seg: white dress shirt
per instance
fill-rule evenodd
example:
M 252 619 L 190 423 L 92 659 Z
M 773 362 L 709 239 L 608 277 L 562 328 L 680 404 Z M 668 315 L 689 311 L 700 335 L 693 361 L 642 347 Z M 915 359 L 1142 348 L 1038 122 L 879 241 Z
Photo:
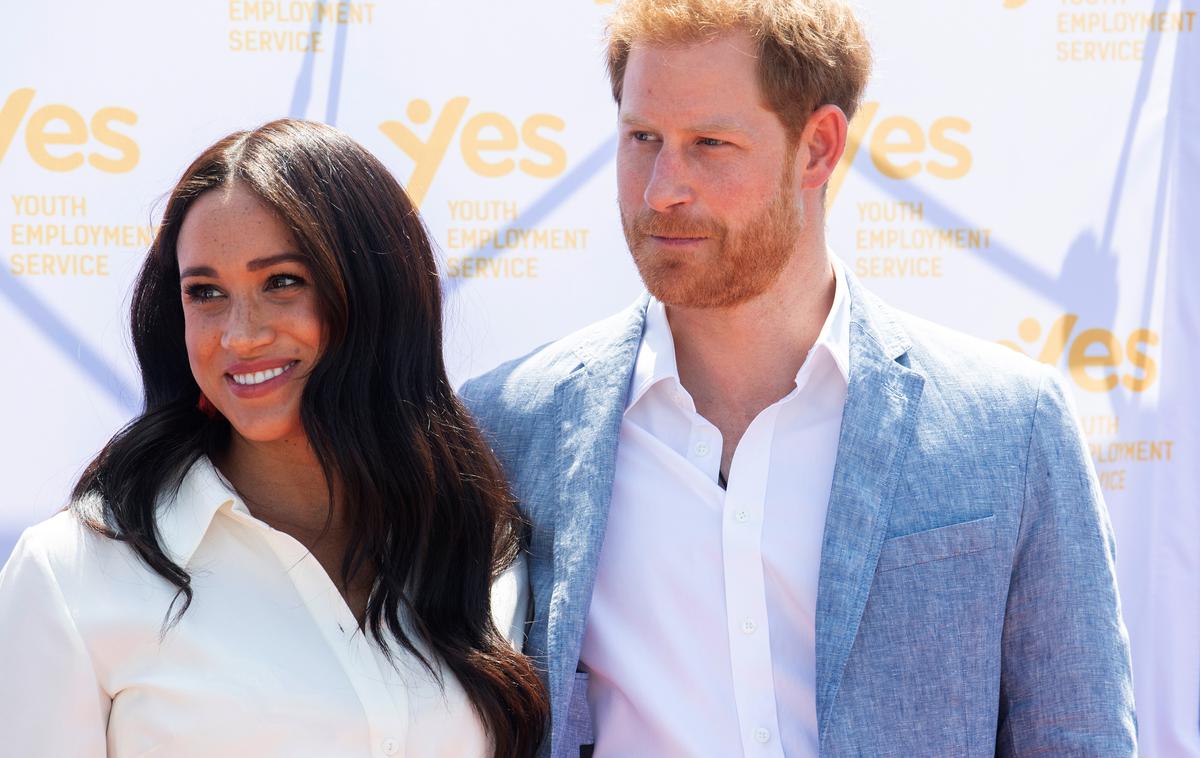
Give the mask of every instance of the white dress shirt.
M 189 470 L 174 501 L 160 509 L 158 528 L 166 553 L 191 573 L 195 600 L 176 626 L 161 631 L 175 588 L 146 567 L 125 544 L 91 533 L 66 512 L 26 531 L 0 576 L 0 753 L 13 756 L 213 758 L 246 757 L 491 756 L 491 743 L 460 685 L 447 670 L 444 691 L 411 654 L 392 646 L 393 666 L 370 637 L 357 631 L 356 620 L 320 563 L 298 541 L 255 518 L 206 457 Z M 528 603 L 524 562 L 519 562 L 493 586 L 493 612 L 499 629 L 519 647 Z
M 697 413 L 692 399 L 680 383 L 670 327 L 663 304 L 652 299 L 634 370 L 629 402 L 621 424 L 612 500 L 581 653 L 581 662 L 589 674 L 588 699 L 596 731 L 595 756 L 817 756 L 818 738 L 815 698 L 815 615 L 821 546 L 848 378 L 849 350 L 849 298 L 839 264 L 835 262 L 835 299 L 819 336 L 797 375 L 793 391 L 761 412 L 748 427 L 732 458 L 727 491 L 717 484 L 723 444 L 720 430 Z

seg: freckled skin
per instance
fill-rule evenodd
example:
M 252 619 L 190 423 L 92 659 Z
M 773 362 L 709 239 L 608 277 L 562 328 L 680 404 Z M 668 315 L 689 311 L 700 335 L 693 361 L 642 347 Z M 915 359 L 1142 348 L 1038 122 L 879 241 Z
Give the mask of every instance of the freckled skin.
M 191 370 L 202 391 L 233 426 L 235 433 L 246 441 L 304 446 L 306 438 L 300 419 L 300 398 L 308 375 L 322 350 L 323 325 L 309 269 L 302 261 L 282 261 L 252 270 L 248 266 L 252 261 L 300 251 L 285 224 L 253 194 L 239 185 L 209 191 L 195 201 L 183 221 L 177 246 L 185 324 L 185 339 Z M 279 365 L 298 360 L 275 389 L 258 397 L 238 397 L 227 374 L 236 363 L 265 361 Z M 189 276 L 189 269 L 209 268 L 203 275 Z
M 758 81 L 757 45 L 748 31 L 734 29 L 703 42 L 671 45 L 633 44 L 624 74 L 617 161 L 619 206 L 628 243 L 646 288 L 667 307 L 681 383 L 693 397 L 698 412 L 720 429 L 724 441 L 721 470 L 728 473 L 733 452 L 749 423 L 766 407 L 788 393 L 835 299 L 835 278 L 824 234 L 824 189 L 845 149 L 848 120 L 836 104 L 820 104 L 792 133 L 766 105 Z
M 634 258 L 650 291 L 669 304 L 704 306 L 727 305 L 752 297 L 769 287 L 793 253 L 802 226 L 796 154 L 778 117 L 763 104 L 757 77 L 756 45 L 747 33 L 736 32 L 699 45 L 633 47 L 626 67 L 620 111 L 621 129 L 617 160 L 619 204 Z

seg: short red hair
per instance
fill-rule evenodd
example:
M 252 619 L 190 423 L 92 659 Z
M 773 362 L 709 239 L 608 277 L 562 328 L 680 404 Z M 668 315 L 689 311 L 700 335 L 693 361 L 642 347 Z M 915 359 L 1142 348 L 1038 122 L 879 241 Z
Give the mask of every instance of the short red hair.
M 797 136 L 814 110 L 825 104 L 836 105 L 851 119 L 858 106 L 871 69 L 871 51 L 862 26 L 851 8 L 842 0 L 623 0 L 609 20 L 607 62 L 614 99 L 620 104 L 626 64 L 632 47 L 637 44 L 660 45 L 701 43 L 738 28 L 749 31 L 759 43 L 759 82 L 768 107 L 777 114 L 790 135 Z

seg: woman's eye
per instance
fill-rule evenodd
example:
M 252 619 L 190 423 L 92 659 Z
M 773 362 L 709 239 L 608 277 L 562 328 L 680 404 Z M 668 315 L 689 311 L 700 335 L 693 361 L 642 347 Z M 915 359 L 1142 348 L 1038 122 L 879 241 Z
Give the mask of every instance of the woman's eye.
M 222 294 L 218 288 L 210 284 L 194 284 L 185 288 L 185 293 L 189 300 L 193 302 L 205 302 L 210 301 L 218 297 Z
M 284 289 L 299 286 L 305 283 L 301 277 L 289 274 L 278 274 L 270 277 L 267 284 L 267 289 Z

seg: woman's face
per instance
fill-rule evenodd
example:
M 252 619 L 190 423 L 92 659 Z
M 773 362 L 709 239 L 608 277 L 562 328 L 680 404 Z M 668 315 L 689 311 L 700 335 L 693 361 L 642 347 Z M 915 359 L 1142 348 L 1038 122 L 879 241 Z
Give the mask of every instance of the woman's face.
M 241 437 L 254 442 L 297 441 L 305 436 L 300 418 L 300 401 L 305 382 L 321 351 L 323 327 L 311 274 L 288 228 L 260 199 L 244 188 L 236 184 L 205 192 L 194 202 L 184 218 L 177 243 L 181 293 L 185 322 L 185 340 L 191 370 L 200 388 Z

